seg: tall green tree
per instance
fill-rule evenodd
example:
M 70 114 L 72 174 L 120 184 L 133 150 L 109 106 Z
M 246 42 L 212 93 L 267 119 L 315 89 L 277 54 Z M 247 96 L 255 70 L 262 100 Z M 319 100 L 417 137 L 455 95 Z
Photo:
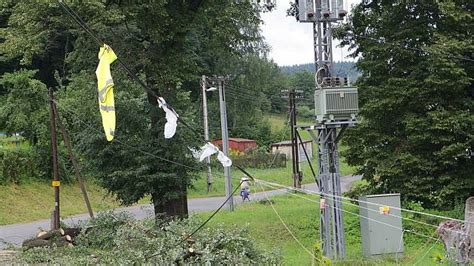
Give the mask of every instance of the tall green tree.
M 353 56 L 360 56 L 357 65 L 362 74 L 358 81 L 360 101 L 360 124 L 350 131 L 345 139 L 349 148 L 346 154 L 349 163 L 359 166 L 359 170 L 378 192 L 400 192 L 405 199 L 418 200 L 427 206 L 450 207 L 458 200 L 462 201 L 474 192 L 473 160 L 466 155 L 466 150 L 474 147 L 474 134 L 473 63 L 474 41 L 472 31 L 474 27 L 473 4 L 466 1 L 451 0 L 447 1 L 398 1 L 374 0 L 356 6 L 350 22 L 339 29 L 339 37 L 353 48 Z
M 59 111 L 65 116 L 67 125 L 90 174 L 97 177 L 101 184 L 124 204 L 131 204 L 150 194 L 157 215 L 172 216 L 187 216 L 186 191 L 199 167 L 191 156 L 189 149 L 203 144 L 196 137 L 195 131 L 188 130 L 180 123 L 175 138 L 168 140 L 163 138 L 163 129 L 166 122 L 164 112 L 158 107 L 156 99 L 123 73 L 116 61 L 112 66 L 115 88 L 117 127 L 116 140 L 110 143 L 106 141 L 102 131 L 97 102 L 95 75 L 99 45 L 69 18 L 57 3 L 29 1 L 4 1 L 1 5 L 9 10 L 1 14 L 0 51 L 9 67 L 7 71 L 14 72 L 18 70 L 17 66 L 38 71 L 34 77 L 49 87 L 53 87 L 57 90 Z M 230 63 L 249 54 L 261 55 L 265 49 L 259 30 L 259 9 L 248 2 L 220 1 L 171 1 L 161 0 L 138 4 L 121 1 L 70 2 L 70 6 L 89 25 L 92 32 L 105 40 L 151 90 L 165 98 L 192 127 L 199 124 L 194 107 L 199 94 L 199 79 L 202 74 L 224 74 Z

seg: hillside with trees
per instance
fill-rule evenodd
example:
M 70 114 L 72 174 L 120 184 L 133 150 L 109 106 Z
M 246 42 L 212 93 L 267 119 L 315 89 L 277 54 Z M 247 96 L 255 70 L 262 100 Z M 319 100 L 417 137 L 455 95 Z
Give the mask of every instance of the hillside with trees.
M 354 61 L 338 61 L 333 63 L 333 70 L 336 76 L 348 77 L 351 83 L 354 83 L 361 74 L 357 69 L 356 62 Z M 291 75 L 295 73 L 302 72 L 306 72 L 313 73 L 313 78 L 315 71 L 315 67 L 314 63 L 308 63 L 306 64 L 302 64 L 287 66 L 280 66 L 280 69 L 283 74 Z

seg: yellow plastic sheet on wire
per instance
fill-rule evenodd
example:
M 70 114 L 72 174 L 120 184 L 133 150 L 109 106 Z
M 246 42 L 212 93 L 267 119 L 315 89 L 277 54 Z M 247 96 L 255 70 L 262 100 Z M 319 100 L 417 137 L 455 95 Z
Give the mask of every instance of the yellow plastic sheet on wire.
M 104 46 L 100 48 L 99 55 L 98 53 L 99 62 L 98 66 L 96 70 L 96 74 L 98 82 L 98 96 L 100 112 L 102 117 L 102 121 L 107 140 L 110 141 L 114 138 L 116 122 L 114 102 L 113 87 L 114 85 L 110 70 L 110 66 L 117 58 L 117 57 L 113 50 L 108 45 L 104 44 Z

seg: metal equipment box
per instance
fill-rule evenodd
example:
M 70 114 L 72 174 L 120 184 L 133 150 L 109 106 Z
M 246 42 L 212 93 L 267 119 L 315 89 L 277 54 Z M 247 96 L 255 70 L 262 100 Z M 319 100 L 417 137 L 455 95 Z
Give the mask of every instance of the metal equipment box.
M 359 206 L 361 234 L 363 254 L 365 256 L 369 256 L 389 254 L 396 254 L 400 255 L 404 251 L 403 238 L 402 223 L 400 205 L 400 194 L 383 194 L 379 195 L 371 195 L 363 196 L 359 198 L 360 201 Z
M 301 22 L 314 22 L 316 18 L 315 15 L 314 4 L 314 0 L 299 0 L 298 3 L 298 21 Z
M 316 119 L 318 122 L 329 121 L 336 121 L 355 120 L 358 109 L 358 91 L 356 87 L 334 87 L 330 88 L 324 88 L 316 90 L 314 94 L 315 104 L 315 109 Z

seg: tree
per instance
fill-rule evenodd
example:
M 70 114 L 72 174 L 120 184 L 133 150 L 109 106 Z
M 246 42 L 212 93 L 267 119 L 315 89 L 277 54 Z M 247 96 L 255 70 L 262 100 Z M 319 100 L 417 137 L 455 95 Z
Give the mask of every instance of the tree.
M 115 88 L 117 123 L 116 140 L 108 144 L 102 132 L 96 97 L 95 70 L 99 46 L 79 27 L 72 21 L 57 3 L 16 2 L 8 3 L 8 14 L 2 14 L 2 38 L 0 49 L 7 60 L 23 67 L 37 70 L 35 78 L 57 91 L 59 109 L 65 117 L 66 123 L 86 165 L 85 169 L 98 178 L 103 186 L 125 204 L 131 204 L 150 194 L 157 215 L 182 217 L 187 215 L 186 189 L 195 177 L 197 166 L 188 149 L 203 144 L 193 131 L 185 129 L 184 124 L 179 124 L 176 136 L 170 140 L 163 139 L 165 116 L 150 92 L 144 93 L 143 88 L 121 71 L 117 62 L 112 65 Z M 247 1 L 240 3 L 232 1 L 161 1 L 138 4 L 121 1 L 103 1 L 86 3 L 70 3 L 71 7 L 90 26 L 90 30 L 105 40 L 132 71 L 136 71 L 149 90 L 165 98 L 192 128 L 197 125 L 193 101 L 199 94 L 199 78 L 201 74 L 224 72 L 230 63 L 226 60 L 241 58 L 249 54 L 259 55 L 265 49 L 258 28 L 260 22 L 258 9 Z M 13 63 L 9 65 L 12 72 L 18 70 Z
M 8 132 L 21 132 L 23 137 L 35 146 L 40 141 L 45 139 L 45 137 L 48 133 L 48 117 L 49 115 L 47 107 L 47 88 L 42 82 L 33 78 L 35 71 L 20 70 L 14 73 L 5 73 L 0 80 L 0 84 L 7 92 L 5 99 L 0 107 L 0 127 Z
M 453 0 L 441 2 L 434 1 L 372 1 L 357 5 L 350 22 L 338 30 L 338 36 L 353 49 L 353 56 L 360 56 L 357 66 L 362 73 L 358 81 L 360 104 L 360 124 L 349 132 L 344 142 L 350 147 L 345 154 L 350 164 L 359 166 L 359 171 L 371 184 L 376 192 L 401 192 L 404 199 L 421 201 L 425 205 L 449 208 L 458 200 L 463 200 L 474 192 L 473 161 L 466 156 L 466 149 L 474 146 L 473 85 L 473 61 L 474 41 L 471 31 L 474 27 L 473 5 L 462 1 Z
M 303 91 L 304 100 L 299 100 L 298 103 L 303 102 L 305 106 L 309 106 L 310 108 L 314 108 L 314 91 L 316 88 L 314 73 L 307 71 L 303 71 L 301 72 L 295 72 L 289 76 L 290 82 L 289 82 L 292 89 Z

